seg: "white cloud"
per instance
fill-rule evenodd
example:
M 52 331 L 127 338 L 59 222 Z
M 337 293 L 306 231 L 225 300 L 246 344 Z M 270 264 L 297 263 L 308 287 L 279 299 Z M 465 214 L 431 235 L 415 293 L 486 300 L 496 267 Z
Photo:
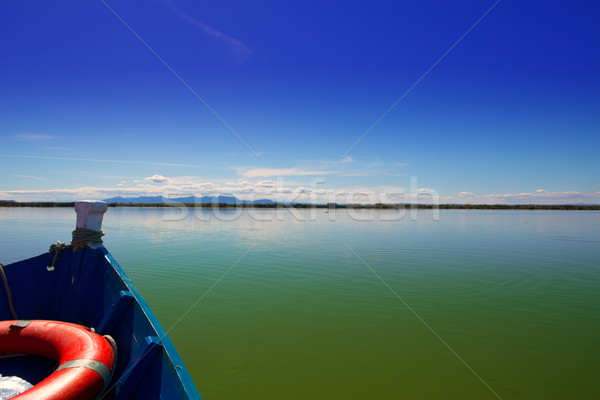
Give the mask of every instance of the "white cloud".
M 418 198 L 421 203 L 430 203 L 436 201 L 438 196 L 434 189 L 416 188 L 414 193 L 410 193 L 410 189 L 400 186 L 374 186 L 328 187 L 327 182 L 292 182 L 279 179 L 241 179 L 237 181 L 207 181 L 202 178 L 191 176 L 169 177 L 161 175 L 154 175 L 140 180 L 122 180 L 113 187 L 83 187 L 46 190 L 16 190 L 0 191 L 0 199 L 23 201 L 71 201 L 84 198 L 101 199 L 117 196 L 131 197 L 142 196 L 197 196 L 229 194 L 244 200 L 253 200 L 267 198 L 276 201 L 312 202 L 321 203 L 335 202 L 340 203 L 406 203 Z M 600 204 L 600 192 L 552 192 L 535 190 L 535 192 L 483 194 L 476 194 L 472 192 L 461 192 L 454 198 L 450 196 L 439 196 L 440 202 L 482 204 L 568 204 L 581 203 Z M 37 178 L 23 175 L 23 178 Z
M 114 187 L 109 188 L 93 187 L 83 187 L 66 189 L 44 190 L 24 190 L 0 191 L 0 199 L 8 199 L 20 201 L 72 201 L 83 198 L 98 199 L 103 199 L 116 196 L 133 197 L 142 196 L 162 196 L 167 197 L 216 195 L 221 194 L 229 194 L 245 200 L 253 200 L 267 198 L 277 201 L 312 202 L 322 203 L 333 202 L 343 203 L 348 202 L 357 202 L 384 201 L 390 202 L 398 200 L 391 195 L 385 194 L 379 189 L 324 189 L 320 184 L 318 188 L 312 186 L 296 185 L 287 185 L 282 181 L 275 182 L 268 180 L 254 182 L 242 181 L 245 185 L 233 185 L 214 183 L 196 180 L 191 177 L 176 177 L 170 178 L 159 176 L 154 176 L 149 180 L 137 180 L 127 186 L 126 182 L 121 181 Z M 163 177 L 171 182 L 158 185 L 154 184 L 154 180 L 163 181 Z
M 170 183 L 174 182 L 169 178 L 161 175 L 155 175 L 146 178 L 143 180 L 155 183 Z
M 258 186 L 265 188 L 272 188 L 276 186 L 275 182 L 274 182 L 270 180 L 265 180 L 257 183 Z M 247 182 L 247 185 L 251 185 L 251 183 L 247 181 L 244 182 Z
M 347 155 L 348 156 L 343 157 L 341 161 L 343 163 L 350 163 L 354 161 L 354 160 L 351 156 Z
M 581 203 L 592 204 L 600 204 L 600 192 L 581 192 L 577 191 L 563 192 L 550 192 L 546 190 L 536 190 L 536 193 L 521 192 L 523 193 L 498 193 L 494 194 L 478 195 L 468 192 L 462 192 L 458 195 L 466 202 L 473 204 L 539 204 L 543 205 L 562 204 L 577 204 Z
M 241 179 L 236 182 L 232 181 L 228 181 L 227 180 L 226 185 L 231 186 L 243 186 L 252 185 L 252 183 L 250 181 Z

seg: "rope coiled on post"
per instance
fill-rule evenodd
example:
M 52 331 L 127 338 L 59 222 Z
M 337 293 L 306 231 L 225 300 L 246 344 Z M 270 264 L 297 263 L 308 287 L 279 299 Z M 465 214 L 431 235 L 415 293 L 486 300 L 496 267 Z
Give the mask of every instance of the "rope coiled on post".
M 88 243 L 97 243 L 99 244 L 103 243 L 101 238 L 105 233 L 102 231 L 96 231 L 85 228 L 76 228 L 72 233 L 72 239 L 71 244 L 73 247 L 77 247 L 84 246 Z

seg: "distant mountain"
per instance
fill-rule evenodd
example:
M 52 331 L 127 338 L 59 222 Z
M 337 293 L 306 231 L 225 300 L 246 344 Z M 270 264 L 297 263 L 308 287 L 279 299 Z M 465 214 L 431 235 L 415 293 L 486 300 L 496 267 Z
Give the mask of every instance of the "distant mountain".
M 206 196 L 198 197 L 194 196 L 174 198 L 169 198 L 158 196 L 123 197 L 119 196 L 103 200 L 108 203 L 129 204 L 179 204 L 183 203 L 194 204 L 226 204 L 230 205 L 237 204 L 276 204 L 272 200 L 266 199 L 261 199 L 254 201 L 247 201 L 238 199 L 233 196 L 218 196 Z
M 13 200 L 0 200 L 0 202 L 9 202 L 13 203 L 17 201 Z
M 250 201 L 245 201 L 245 203 L 258 204 L 277 204 L 277 203 L 269 199 L 261 199 L 257 200 L 249 202 Z
M 108 203 L 134 204 L 156 204 L 163 203 L 163 198 L 160 196 L 155 196 L 133 197 L 127 198 L 119 196 L 111 198 L 102 200 Z

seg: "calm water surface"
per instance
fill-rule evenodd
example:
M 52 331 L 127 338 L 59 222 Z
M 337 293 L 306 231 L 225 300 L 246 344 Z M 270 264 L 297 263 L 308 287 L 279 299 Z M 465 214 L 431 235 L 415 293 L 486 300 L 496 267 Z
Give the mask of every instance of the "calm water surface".
M 427 209 L 399 220 L 393 211 L 332 212 L 303 210 L 293 215 L 286 211 L 262 210 L 250 214 L 236 210 L 225 211 L 124 208 L 110 208 L 105 217 L 105 245 L 124 268 L 170 334 L 204 399 L 364 399 L 433 398 L 466 399 L 591 399 L 600 397 L 600 333 L 600 212 L 588 211 L 441 211 L 437 222 Z M 56 240 L 69 241 L 76 214 L 70 209 L 22 209 L 0 208 L 0 262 L 7 263 L 44 252 Z

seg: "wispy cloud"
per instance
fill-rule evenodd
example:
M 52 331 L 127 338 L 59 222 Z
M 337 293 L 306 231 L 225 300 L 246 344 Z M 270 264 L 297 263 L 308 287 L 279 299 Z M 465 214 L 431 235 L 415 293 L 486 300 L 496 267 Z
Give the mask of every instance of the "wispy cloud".
M 126 21 L 112 8 L 103 0 L 99 1 L 125 26 L 148 50 L 172 73 L 190 92 L 198 100 L 243 144 L 258 158 L 260 158 L 259 154 L 253 150 L 247 142 L 223 119 L 186 81 L 162 58 Z
M 73 151 L 77 149 L 71 147 L 57 146 L 48 146 L 44 147 L 45 150 L 56 151 Z
M 379 177 L 406 176 L 406 174 L 398 171 L 396 163 L 387 163 L 382 161 L 376 157 L 376 161 L 368 160 L 356 160 L 350 156 L 346 156 L 336 160 L 303 160 L 300 165 L 288 168 L 258 167 L 233 167 L 239 175 L 246 178 L 289 176 L 325 176 L 354 177 Z
M 355 171 L 343 172 L 338 175 L 348 177 L 384 177 L 382 176 L 390 177 L 394 176 L 398 177 L 403 176 L 408 176 L 404 173 L 395 173 L 388 170 L 365 170 L 361 171 Z
M 224 44 L 225 48 L 236 62 L 241 63 L 245 63 L 251 54 L 251 49 L 241 41 L 228 35 L 223 33 L 216 29 L 196 19 L 190 15 L 184 12 L 170 2 L 166 1 L 163 1 L 173 12 L 186 22 L 199 28 L 208 36 L 214 38 Z
M 246 170 L 242 170 L 238 171 L 241 176 L 248 178 L 262 177 L 285 176 L 308 176 L 329 175 L 333 173 L 332 171 L 319 170 L 305 170 L 298 168 L 254 168 Z
M 170 163 L 147 161 L 121 160 L 93 159 L 82 158 L 60 157 L 45 156 L 25 155 L 18 155 L 0 154 L 0 157 L 13 158 L 38 159 L 56 160 L 71 161 L 84 161 L 89 162 L 110 163 L 133 164 L 158 165 L 156 166 L 184 167 L 201 168 L 201 165 L 187 164 Z
M 357 160 L 348 155 L 336 160 L 313 160 L 305 162 L 305 165 L 309 165 L 313 168 L 317 168 L 329 171 L 329 175 L 336 175 L 348 177 L 361 177 L 371 176 L 375 177 L 390 176 L 406 176 L 406 174 L 398 172 L 398 168 L 406 166 L 408 164 L 395 162 L 384 162 L 378 157 L 367 157 Z
M 16 140 L 25 141 L 44 141 L 58 139 L 58 137 L 46 134 L 37 134 L 24 133 L 20 134 L 16 134 L 13 136 Z
M 13 174 L 13 176 L 21 178 L 37 180 L 42 181 L 51 181 L 50 179 L 42 177 L 36 176 L 27 175 L 17 174 Z

